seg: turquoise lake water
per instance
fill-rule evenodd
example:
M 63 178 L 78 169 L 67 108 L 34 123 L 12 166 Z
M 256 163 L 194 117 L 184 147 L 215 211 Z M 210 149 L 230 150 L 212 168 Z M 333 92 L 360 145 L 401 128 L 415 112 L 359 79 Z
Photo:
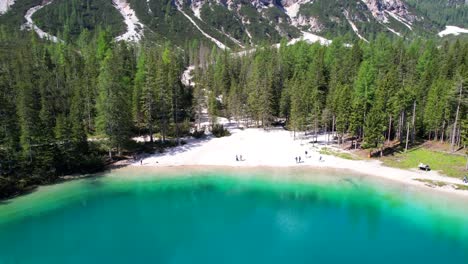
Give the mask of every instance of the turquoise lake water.
M 382 183 L 351 175 L 328 175 L 324 172 L 261 172 L 182 171 L 163 177 L 161 172 L 123 170 L 98 177 L 44 187 L 31 194 L 0 203 L 0 263 L 251 263 L 468 263 L 468 200 L 428 190 Z

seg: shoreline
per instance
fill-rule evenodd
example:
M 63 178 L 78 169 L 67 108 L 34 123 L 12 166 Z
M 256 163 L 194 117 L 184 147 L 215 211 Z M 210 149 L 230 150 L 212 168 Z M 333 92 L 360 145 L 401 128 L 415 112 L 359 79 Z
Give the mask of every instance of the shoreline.
M 455 197 L 461 197 L 468 199 L 468 190 L 458 190 L 447 186 L 443 187 L 431 186 L 423 182 L 413 179 L 407 179 L 399 177 L 383 176 L 377 174 L 361 172 L 350 168 L 317 167 L 309 166 L 284 166 L 280 167 L 268 166 L 247 166 L 241 167 L 213 165 L 177 165 L 173 166 L 129 166 L 121 167 L 109 170 L 109 173 L 135 173 L 156 172 L 163 173 L 165 177 L 180 177 L 186 172 L 190 173 L 211 172 L 221 171 L 233 174 L 238 173 L 243 174 L 247 173 L 260 174 L 268 174 L 265 178 L 272 180 L 307 182 L 313 182 L 317 181 L 317 174 L 322 181 L 325 175 L 330 180 L 335 180 L 339 177 L 347 178 L 348 177 L 363 178 L 367 181 L 384 185 L 398 185 L 401 187 L 413 187 L 420 191 L 428 191 L 450 196 Z M 157 175 L 152 175 L 146 177 L 160 177 Z M 245 177 L 242 174 L 239 178 Z M 132 177 L 128 175 L 124 177 Z
M 368 177 L 373 180 L 381 180 L 401 184 L 405 186 L 415 186 L 424 191 L 429 191 L 468 198 L 468 184 L 464 184 L 458 179 L 442 175 L 436 171 L 429 172 L 388 167 L 378 160 L 349 160 L 330 155 L 320 154 L 320 150 L 325 147 L 345 153 L 351 153 L 334 148 L 332 144 L 326 143 L 328 135 L 318 135 L 317 142 L 311 145 L 310 141 L 313 136 L 294 138 L 292 132 L 277 128 L 269 130 L 251 128 L 247 129 L 238 129 L 231 126 L 229 130 L 232 136 L 219 138 L 210 137 L 203 139 L 186 139 L 187 144 L 169 149 L 162 153 L 158 153 L 141 157 L 136 161 L 132 159 L 121 160 L 108 165 L 101 171 L 85 174 L 61 176 L 56 181 L 43 185 L 34 186 L 26 192 L 22 192 L 0 200 L 5 201 L 26 195 L 37 190 L 43 186 L 53 185 L 75 180 L 91 178 L 119 171 L 126 171 L 130 170 L 139 171 L 172 172 L 187 172 L 204 170 L 209 171 L 219 170 L 224 171 L 260 171 L 265 172 L 290 171 L 323 172 L 334 174 L 348 174 Z M 305 154 L 306 149 L 309 157 L 305 157 L 301 163 L 296 163 L 294 157 Z M 243 153 L 243 161 L 236 161 L 235 156 Z M 461 186 L 466 189 L 457 189 L 456 186 Z M 443 182 L 444 186 L 439 186 L 439 182 Z M 320 156 L 323 160 L 319 161 Z
M 300 168 L 307 168 L 311 170 L 331 169 L 337 171 L 346 171 L 368 176 L 395 181 L 410 185 L 417 185 L 436 190 L 468 196 L 468 190 L 458 189 L 454 186 L 468 186 L 459 179 L 442 175 L 436 171 L 409 170 L 384 166 L 380 160 L 353 160 L 345 159 L 331 155 L 321 154 L 320 149 L 329 148 L 340 151 L 328 143 L 328 135 L 318 135 L 316 144 L 312 142 L 313 135 L 294 137 L 292 132 L 277 128 L 268 130 L 252 128 L 244 129 L 233 128 L 228 125 L 231 136 L 219 138 L 213 137 L 199 140 L 193 139 L 187 140 L 187 144 L 169 149 L 163 153 L 158 153 L 147 156 L 133 162 L 129 160 L 114 164 L 116 168 L 128 166 L 133 167 L 153 168 L 162 169 L 166 168 L 211 167 L 230 168 L 234 169 L 245 168 L 285 168 L 289 169 Z M 421 180 L 432 182 L 443 182 L 447 185 L 440 187 L 435 185 L 431 187 L 428 182 L 421 182 Z M 301 157 L 301 162 L 297 163 L 294 157 Z M 242 155 L 242 161 L 235 160 Z

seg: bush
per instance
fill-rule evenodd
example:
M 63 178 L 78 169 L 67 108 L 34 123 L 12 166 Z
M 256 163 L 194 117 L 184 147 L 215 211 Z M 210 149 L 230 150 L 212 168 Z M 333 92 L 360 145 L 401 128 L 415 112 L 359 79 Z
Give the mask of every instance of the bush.
M 220 137 L 230 136 L 231 135 L 229 131 L 228 130 L 223 127 L 225 126 L 218 124 L 216 124 L 212 126 L 212 133 L 214 136 L 219 138 Z
M 192 134 L 191 132 L 191 136 L 196 139 L 200 139 L 205 137 L 206 135 L 204 130 L 195 130 Z

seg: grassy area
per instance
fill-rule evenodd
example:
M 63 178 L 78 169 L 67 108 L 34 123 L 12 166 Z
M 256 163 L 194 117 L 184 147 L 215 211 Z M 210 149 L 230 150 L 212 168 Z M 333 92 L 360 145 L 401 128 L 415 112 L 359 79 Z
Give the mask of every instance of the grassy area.
M 425 183 L 427 186 L 432 187 L 437 187 L 452 186 L 456 189 L 459 190 L 468 190 L 468 186 L 460 184 L 454 184 L 441 181 L 437 181 L 425 179 L 416 179 L 414 180 L 419 181 Z
M 388 166 L 402 168 L 406 169 L 417 168 L 418 164 L 421 163 L 428 164 L 431 168 L 433 170 L 439 171 L 448 176 L 453 177 L 462 178 L 465 173 L 465 166 L 466 160 L 464 156 L 450 154 L 442 152 L 434 151 L 423 148 L 417 148 L 409 151 L 405 153 L 398 153 L 393 156 L 382 158 L 383 163 Z
M 352 154 L 344 152 L 339 152 L 329 148 L 323 147 L 325 148 L 320 149 L 319 153 L 325 155 L 330 155 L 345 159 L 352 160 L 359 160 L 360 158 Z

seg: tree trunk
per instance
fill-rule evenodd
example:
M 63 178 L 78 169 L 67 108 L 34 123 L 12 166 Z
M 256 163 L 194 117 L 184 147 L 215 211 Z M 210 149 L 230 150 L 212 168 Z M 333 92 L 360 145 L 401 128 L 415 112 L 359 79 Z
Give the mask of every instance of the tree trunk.
M 315 128 L 314 127 L 315 133 L 315 137 L 314 144 L 317 140 L 318 136 L 318 124 L 317 115 L 316 113 L 314 122 Z
M 400 137 L 400 133 L 399 135 L 400 131 L 401 115 L 402 114 L 399 114 L 398 119 L 398 123 L 395 136 L 395 139 L 399 139 Z
M 405 113 L 406 112 L 402 111 L 401 116 L 401 122 L 400 120 L 401 124 L 400 126 L 399 141 L 402 142 L 403 140 L 403 132 L 405 120 Z
M 332 132 L 331 130 L 332 134 L 332 141 L 334 141 L 334 137 L 335 127 L 335 115 L 333 115 L 332 124 Z
M 405 151 L 406 153 L 408 149 L 409 135 L 409 122 L 407 122 L 407 126 L 406 141 L 405 147 Z
M 179 130 L 179 126 L 177 117 L 178 115 L 178 105 L 177 94 L 174 101 L 175 101 L 174 119 L 174 120 L 176 128 L 175 129 L 176 135 L 177 145 L 180 145 Z
M 441 134 L 440 141 L 442 144 L 444 140 L 445 128 L 445 120 L 443 120 L 442 129 Z
M 391 132 L 392 122 L 392 118 L 391 114 L 389 118 L 389 122 L 388 137 L 388 143 L 390 143 L 391 137 Z
M 460 85 L 459 95 L 457 108 L 454 125 L 453 128 L 452 138 L 451 143 L 451 151 L 454 152 L 455 138 L 457 129 L 459 114 L 460 107 L 462 94 L 462 85 Z
M 413 104 L 413 111 L 412 124 L 412 128 L 411 143 L 413 144 L 415 140 L 415 126 L 416 110 L 416 99 Z

